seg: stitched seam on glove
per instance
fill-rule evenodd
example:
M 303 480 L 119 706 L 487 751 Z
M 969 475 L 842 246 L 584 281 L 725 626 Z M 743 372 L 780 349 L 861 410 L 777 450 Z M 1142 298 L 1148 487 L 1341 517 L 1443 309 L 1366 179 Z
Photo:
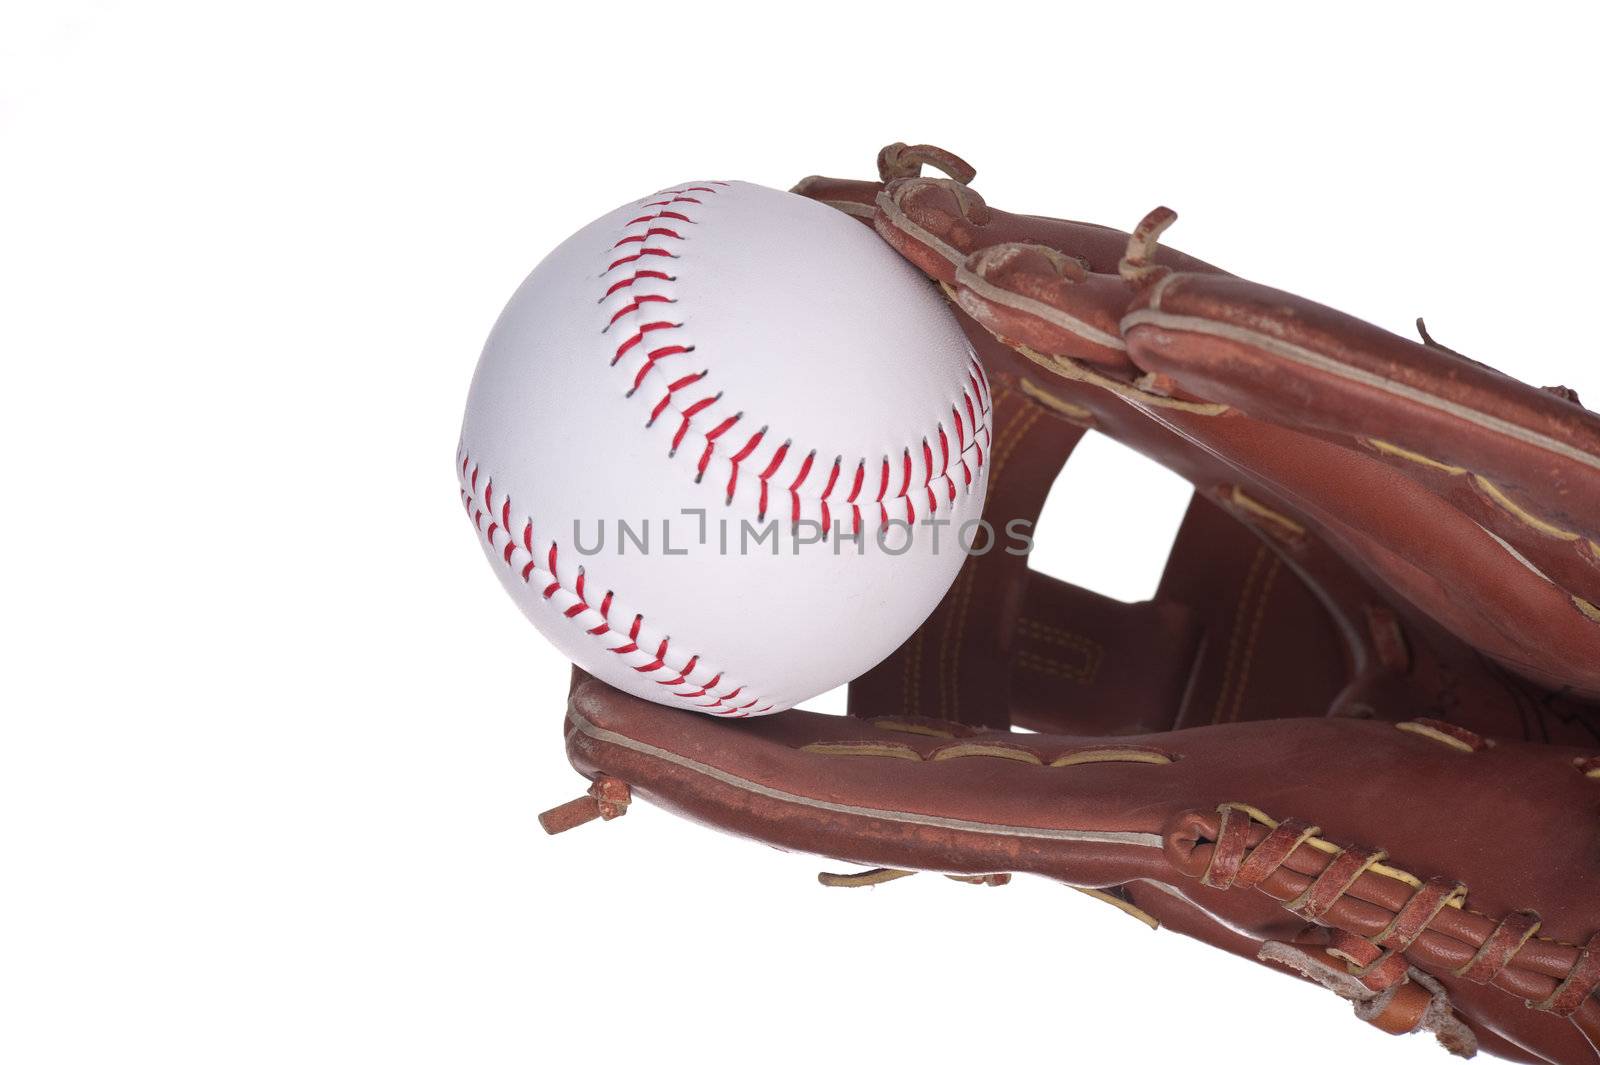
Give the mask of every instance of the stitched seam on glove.
M 1099 843 L 1134 846 L 1159 850 L 1164 847 L 1163 837 L 1157 833 L 1089 830 L 1010 825 L 868 807 L 813 798 L 771 787 L 696 760 L 593 724 L 575 712 L 569 712 L 568 721 L 576 731 L 596 741 L 620 747 L 696 773 L 733 788 L 765 798 L 789 803 L 814 810 L 978 834 L 1067 842 Z
M 1342 379 L 1409 400 L 1427 408 L 1459 419 L 1477 427 L 1538 448 L 1577 463 L 1600 470 L 1600 457 L 1565 442 L 1461 403 L 1454 402 L 1426 391 L 1335 360 L 1304 347 L 1259 331 L 1199 317 L 1173 314 L 1151 307 L 1132 311 L 1121 320 L 1124 333 L 1131 327 L 1144 324 L 1171 331 L 1198 333 L 1236 342 Z

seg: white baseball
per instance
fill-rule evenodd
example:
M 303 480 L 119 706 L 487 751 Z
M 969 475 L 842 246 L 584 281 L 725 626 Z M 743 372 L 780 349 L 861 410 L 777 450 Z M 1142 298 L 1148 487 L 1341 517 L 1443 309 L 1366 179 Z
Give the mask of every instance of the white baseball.
M 797 195 L 739 182 L 696 182 L 629 203 L 580 230 L 549 255 L 516 291 L 488 339 L 470 389 L 457 464 L 464 501 L 492 567 L 525 614 L 572 662 L 616 687 L 663 704 L 733 717 L 775 712 L 857 677 L 896 649 L 935 608 L 976 540 L 990 462 L 990 396 L 982 368 L 936 288 L 857 220 Z

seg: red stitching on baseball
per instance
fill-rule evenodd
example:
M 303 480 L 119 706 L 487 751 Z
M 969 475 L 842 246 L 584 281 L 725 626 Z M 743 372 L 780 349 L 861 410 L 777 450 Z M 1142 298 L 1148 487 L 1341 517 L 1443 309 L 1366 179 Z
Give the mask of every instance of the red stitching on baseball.
M 653 409 L 647 427 L 653 425 L 656 420 L 668 407 L 671 397 L 675 392 L 696 382 L 707 375 L 708 371 L 683 376 L 669 385 L 666 393 Z
M 698 662 L 699 655 L 692 655 L 675 679 L 667 681 L 657 681 L 656 683 L 666 686 L 678 686 L 688 683 L 687 676 L 692 673 Z M 661 647 L 665 648 L 666 644 L 664 640 Z
M 618 361 L 631 349 L 643 341 L 648 334 L 659 330 L 677 328 L 679 323 L 659 321 L 642 324 L 636 332 L 618 347 L 611 361 L 612 366 Z
M 574 592 L 580 600 L 566 610 L 565 616 L 570 619 L 585 611 L 588 607 L 584 594 L 585 574 L 584 567 L 580 566 L 575 584 Z
M 639 261 L 646 257 L 677 258 L 667 250 L 656 248 L 644 248 L 634 253 L 612 261 L 604 273 L 608 273 L 620 266 Z
M 675 455 L 689 429 L 693 417 L 716 402 L 721 398 L 721 392 L 714 396 L 702 398 L 691 405 L 681 413 L 681 424 L 673 437 L 668 457 Z M 683 383 L 689 383 L 690 379 L 685 378 Z M 698 377 L 704 377 L 704 372 Z
M 636 297 L 630 303 L 613 314 L 603 332 L 607 330 L 619 320 L 624 317 L 638 312 L 645 303 L 670 303 L 675 301 L 666 296 L 655 294 L 645 294 Z
M 644 279 L 651 279 L 667 281 L 675 281 L 675 277 L 662 271 L 652 270 L 639 270 L 629 277 L 618 281 L 607 289 L 600 302 L 624 288 L 630 287 L 637 281 Z
M 945 496 L 952 505 L 960 495 L 951 471 L 952 457 L 961 467 L 963 489 L 971 489 L 975 471 L 984 468 L 989 435 L 981 420 L 990 410 L 991 398 L 985 373 L 974 357 L 969 363 L 960 401 L 951 407 L 957 442 L 953 454 L 944 425 L 936 424 L 940 447 L 939 471 L 934 473 L 930 441 L 923 440 L 925 475 L 922 486 L 928 513 L 938 513 L 939 499 L 933 482 L 941 476 L 946 482 Z M 680 227 L 698 224 L 689 208 L 704 206 L 705 200 L 689 193 L 715 194 L 730 183 L 717 182 L 662 191 L 639 206 L 647 210 L 623 224 L 624 231 L 644 225 L 644 232 L 627 232 L 611 248 L 633 248 L 633 253 L 614 259 L 602 274 L 602 280 L 621 267 L 649 256 L 677 258 L 669 249 L 651 243 L 655 240 L 684 242 L 689 239 Z M 904 450 L 901 490 L 889 495 L 890 456 L 883 457 L 883 481 L 877 497 L 880 528 L 890 525 L 889 504 L 898 501 L 904 503 L 906 523 L 915 524 L 919 507 L 913 495 L 910 448 Z M 681 411 L 668 448 L 673 456 L 696 427 L 695 418 L 722 398 L 720 394 L 696 399 Z M 630 397 L 646 382 L 660 360 L 694 351 L 693 344 L 660 346 L 646 353 L 625 396 Z M 714 457 L 716 442 L 741 415 L 721 419 L 705 433 L 695 470 L 696 483 L 703 479 Z M 724 501 L 731 506 L 738 484 L 741 463 L 750 458 L 766 436 L 765 426 L 732 456 Z M 614 366 L 655 331 L 682 327 L 682 322 L 655 321 L 644 323 L 615 349 L 611 362 Z M 669 382 L 652 408 L 647 428 L 671 407 L 676 394 L 705 376 L 705 371 Z M 674 304 L 673 296 L 653 293 L 636 297 L 612 313 L 603 331 L 625 318 L 638 315 L 646 304 Z M 785 441 L 759 478 L 758 521 L 765 521 L 769 503 L 768 481 L 776 474 L 791 445 Z M 661 270 L 635 269 L 630 277 L 610 282 L 599 302 L 645 278 L 671 284 L 678 278 Z M 858 461 L 856 482 L 849 496 L 853 533 L 859 536 L 862 519 L 857 501 L 868 459 Z M 798 523 L 803 508 L 798 489 L 808 473 L 815 448 L 789 490 L 791 520 Z M 832 524 L 830 500 L 833 476 L 817 501 L 826 538 Z
M 669 638 L 660 641 L 654 659 L 645 665 L 633 667 L 636 672 L 645 673 L 653 672 L 665 666 L 664 657 L 668 649 Z
M 552 540 L 548 555 L 548 570 L 551 575 L 551 581 L 543 592 L 543 598 L 550 599 L 560 587 L 557 565 L 557 544 Z
M 642 244 L 648 241 L 652 237 L 661 236 L 684 241 L 684 236 L 669 228 L 652 226 L 645 233 L 626 236 L 620 239 L 612 246 L 613 250 L 620 248 L 626 245 L 635 243 Z
M 662 211 L 652 215 L 641 216 L 632 220 L 624 225 L 630 226 L 641 223 L 664 219 L 669 219 L 686 222 L 692 222 L 690 218 L 680 212 Z
M 697 474 L 695 480 L 697 484 L 703 478 L 712 456 L 717 439 L 738 422 L 743 416 L 742 412 L 727 418 L 715 428 L 706 434 L 706 445 L 697 464 Z
M 629 642 L 624 646 L 611 649 L 614 654 L 627 654 L 639 650 L 637 642 L 637 636 L 642 624 L 642 615 L 636 615 L 629 629 Z
M 527 585 L 540 571 L 540 561 L 534 547 L 532 518 L 526 519 L 520 543 L 511 533 L 511 501 L 508 495 L 502 495 L 497 513 L 492 492 L 493 478 L 486 480 L 481 503 L 476 496 L 480 471 L 463 448 L 459 455 L 458 476 L 462 483 L 461 494 L 465 510 L 491 550 Z M 745 691 L 742 685 L 720 695 L 716 692 L 724 677 L 720 670 L 704 685 L 689 678 L 699 665 L 702 656 L 693 652 L 673 680 L 657 682 L 670 687 L 694 687 L 694 692 L 672 692 L 678 697 L 694 701 L 697 709 L 723 716 L 750 716 L 772 710 L 777 704 L 753 698 L 738 706 L 726 706 Z M 562 617 L 573 622 L 593 609 L 600 615 L 600 623 L 580 630 L 587 635 L 598 639 L 614 632 L 608 620 L 614 593 L 608 589 L 597 609 L 588 603 L 586 571 L 580 566 L 570 588 L 561 583 L 558 573 L 559 544 L 552 540 L 544 560 L 549 579 L 540 590 L 540 599 L 548 601 L 562 591 L 572 596 L 575 602 L 563 607 L 557 605 Z M 666 662 L 671 637 L 661 639 L 654 655 L 644 665 L 628 664 L 640 674 L 675 669 Z M 644 623 L 643 615 L 634 615 L 624 644 L 606 649 L 620 656 L 641 652 L 638 642 Z M 504 534 L 504 547 L 496 544 L 495 537 Z M 516 557 L 519 552 L 528 557 L 526 564 Z M 484 521 L 486 513 L 491 519 L 486 527 Z
M 760 482 L 760 494 L 758 510 L 758 521 L 764 520 L 768 505 L 768 484 L 769 480 L 779 467 L 786 456 L 791 442 L 786 440 L 777 450 L 766 469 L 757 476 Z
M 922 445 L 925 472 L 924 487 L 928 500 L 930 513 L 937 514 L 937 499 L 932 487 L 934 476 L 932 451 L 928 441 L 924 438 Z
M 836 457 L 820 499 L 822 522 L 822 539 L 826 540 L 832 524 L 828 498 L 835 486 L 838 479 L 842 462 L 842 457 Z
M 614 593 L 608 590 L 603 598 L 599 611 L 603 619 L 601 624 L 586 631 L 588 635 L 595 636 L 601 635 L 610 631 L 609 622 L 609 612 Z
M 645 362 L 636 375 L 633 386 L 625 396 L 631 397 L 643 381 L 646 376 L 655 366 L 658 361 L 669 356 L 688 353 L 694 350 L 693 345 L 673 345 L 655 349 L 648 353 Z
M 731 468 L 730 477 L 727 485 L 726 500 L 730 505 L 735 492 L 739 468 L 739 464 L 747 458 L 753 452 L 765 435 L 768 427 L 763 427 L 752 435 L 744 447 L 731 458 Z
M 812 468 L 815 457 L 815 451 L 811 451 L 804 459 L 800 470 L 788 489 L 791 497 L 791 523 L 797 523 L 800 519 L 800 503 L 798 493 L 798 489 L 808 476 Z

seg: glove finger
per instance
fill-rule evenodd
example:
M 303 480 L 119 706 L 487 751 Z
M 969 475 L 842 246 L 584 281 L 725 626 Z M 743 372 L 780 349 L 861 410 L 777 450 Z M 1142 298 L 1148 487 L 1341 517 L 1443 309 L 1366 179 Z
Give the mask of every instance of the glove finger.
M 1047 246 L 1079 260 L 1090 273 L 1116 275 L 1128 247 L 1130 233 L 1096 224 L 1008 212 L 990 206 L 975 189 L 954 180 L 931 178 L 908 178 L 888 182 L 876 199 L 877 213 L 875 223 L 881 236 L 938 280 L 951 284 L 955 268 L 974 252 L 998 244 L 1022 242 Z M 1187 272 L 1219 273 L 1216 267 L 1164 244 L 1154 250 L 1156 263 Z
M 1126 378 L 1137 373 L 1120 332 L 1120 319 L 1130 296 L 1127 285 L 1117 276 L 1090 273 L 1079 260 L 1047 246 L 1031 244 L 997 244 L 974 253 L 954 271 L 957 304 L 1007 345 L 1087 362 Z
M 1011 214 L 991 208 L 976 191 L 955 181 L 919 178 L 890 182 L 877 198 L 875 228 L 894 248 L 955 293 L 964 308 L 998 336 L 1040 351 L 1086 361 L 1127 376 L 1138 372 L 1128 360 L 1118 324 L 1133 291 L 1118 272 L 1129 246 L 1130 235 L 1110 228 L 1069 221 Z M 1215 272 L 1209 265 L 1166 247 L 1153 248 L 1155 257 L 1167 268 Z
M 1372 578 L 1412 605 L 1410 638 L 1379 640 L 1365 666 L 1386 674 L 1414 675 L 1430 645 L 1436 654 L 1444 648 L 1417 635 L 1422 619 L 1438 624 L 1459 640 L 1545 689 L 1600 694 L 1600 630 L 1567 589 L 1537 575 L 1519 553 L 1444 498 L 1422 489 L 1400 470 L 1327 439 L 1246 416 L 1224 405 L 1183 402 L 1083 372 L 1069 359 L 1055 363 L 1086 406 L 1093 406 L 1095 426 L 1168 464 L 1193 481 L 1212 500 L 1274 544 L 1293 567 L 1302 570 L 1319 557 L 1319 545 L 1325 544 L 1366 579 L 1351 587 L 1334 572 L 1311 578 L 1323 595 L 1342 588 L 1331 602 L 1352 631 L 1363 631 Z M 1467 667 L 1459 662 L 1449 670 L 1457 677 L 1429 696 L 1439 705 L 1465 709 L 1453 691 Z M 1522 735 L 1525 722 L 1520 714 L 1493 730 Z M 1473 674 L 1498 693 L 1503 687 L 1492 670 Z M 1116 398 L 1095 401 L 1093 392 Z
M 1147 380 L 1131 385 L 1085 369 L 1073 359 L 1036 356 L 1064 376 L 1123 401 L 1100 405 L 1095 424 L 1174 465 L 1240 517 L 1298 557 L 1307 541 L 1321 540 L 1469 645 L 1546 689 L 1600 694 L 1600 630 L 1584 596 L 1536 571 L 1529 557 L 1443 496 L 1422 489 L 1405 471 L 1322 436 L 1250 417 L 1225 404 L 1189 401 L 1151 392 Z M 1138 423 L 1153 422 L 1166 430 L 1164 438 L 1152 440 Z M 1118 416 L 1117 407 L 1138 411 L 1138 417 Z
M 811 175 L 798 182 L 790 191 L 817 201 L 858 219 L 871 226 L 875 213 L 875 200 L 882 187 L 881 183 L 850 179 L 832 178 L 820 175 Z
M 1582 509 L 1590 524 L 1600 516 L 1600 481 L 1580 459 L 1600 462 L 1600 435 L 1577 423 L 1570 401 L 1438 351 L 1409 344 L 1435 364 L 1419 368 L 1385 356 L 1409 342 L 1314 304 L 1225 275 L 1176 273 L 1160 263 L 1153 241 L 1174 215 L 1158 208 L 1135 230 L 1116 278 L 1073 269 L 1053 250 L 1025 244 L 997 245 L 976 252 L 953 271 L 959 304 L 991 332 L 1058 373 L 1116 393 L 1174 432 L 1265 484 L 1354 557 L 1473 646 L 1544 686 L 1600 692 L 1600 550 L 1571 505 L 1574 494 L 1596 500 Z M 1339 355 L 1367 363 L 1333 385 L 1315 377 Z M 1129 346 L 1120 352 L 1102 339 L 1113 317 Z M 1465 474 L 1467 461 L 1505 476 L 1502 482 Z M 1295 337 L 1301 340 L 1299 363 L 1279 356 Z M 1444 449 L 1426 457 L 1414 450 L 1430 442 Z M 1559 436 L 1539 436 L 1544 425 L 1559 425 Z M 1438 394 L 1434 408 L 1411 399 Z
M 575 691 L 566 725 L 569 756 L 585 776 L 621 779 L 643 797 L 696 820 L 777 846 L 871 866 L 965 874 L 1029 871 L 1080 886 L 1114 891 L 1131 881 L 1159 884 L 1258 942 L 1296 928 L 1395 950 L 1448 985 L 1489 984 L 1524 1035 L 1555 1041 L 1565 1029 L 1557 1008 L 1600 1033 L 1600 1005 L 1591 996 L 1600 974 L 1575 944 L 1591 934 L 1600 875 L 1584 863 L 1549 863 L 1537 855 L 1589 851 L 1600 845 L 1600 827 L 1574 826 L 1566 811 L 1594 802 L 1594 784 L 1577 749 L 1487 741 L 1444 724 L 1306 720 L 1246 723 L 1144 737 L 1136 745 L 953 728 L 941 722 L 841 718 L 795 711 L 737 724 L 664 711 L 591 681 Z M 1471 907 L 1453 885 L 1471 873 Z M 1360 775 L 1362 802 L 1349 801 L 1350 776 Z M 1497 860 L 1465 869 L 1487 847 Z M 1545 1005 L 1525 1011 L 1518 998 Z
M 1173 275 L 1144 290 L 1123 321 L 1132 359 L 1143 369 L 1169 379 L 1183 391 L 1228 404 L 1255 418 L 1316 433 L 1391 465 L 1455 506 L 1510 547 L 1524 572 L 1515 579 L 1554 584 L 1571 599 L 1566 603 L 1600 628 L 1600 420 L 1565 395 L 1532 387 L 1452 353 L 1407 340 L 1329 308 L 1236 278 Z

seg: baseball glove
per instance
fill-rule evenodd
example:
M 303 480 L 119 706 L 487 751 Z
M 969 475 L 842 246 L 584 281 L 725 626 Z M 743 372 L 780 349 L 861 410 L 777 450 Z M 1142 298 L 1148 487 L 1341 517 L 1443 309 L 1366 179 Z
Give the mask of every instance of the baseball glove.
M 998 882 L 1013 871 L 1043 875 L 1087 891 L 1131 915 L 1317 981 L 1353 1002 L 1356 1015 L 1391 1033 L 1430 1029 L 1449 1050 L 1535 1062 L 1600 1062 L 1600 427 L 1569 390 L 1532 388 L 1429 340 L 1411 341 L 1299 297 L 1246 281 L 1157 243 L 1175 215 L 1158 208 L 1131 233 L 992 209 L 971 187 L 973 169 L 940 149 L 892 145 L 879 156 L 880 182 L 807 178 L 795 190 L 855 215 L 939 283 L 957 307 L 993 382 L 994 434 L 988 520 L 1036 519 L 1055 476 L 1086 431 L 1104 432 L 1188 478 L 1196 490 L 1153 601 L 1118 603 L 1027 569 L 1026 559 L 997 550 L 970 558 L 940 609 L 888 660 L 851 685 L 848 718 L 799 711 L 741 723 L 668 712 L 576 675 L 565 730 L 572 764 L 595 783 L 587 796 L 545 815 L 549 830 L 624 812 L 631 791 L 701 823 L 870 868 L 824 882 L 862 885 L 922 870 Z

